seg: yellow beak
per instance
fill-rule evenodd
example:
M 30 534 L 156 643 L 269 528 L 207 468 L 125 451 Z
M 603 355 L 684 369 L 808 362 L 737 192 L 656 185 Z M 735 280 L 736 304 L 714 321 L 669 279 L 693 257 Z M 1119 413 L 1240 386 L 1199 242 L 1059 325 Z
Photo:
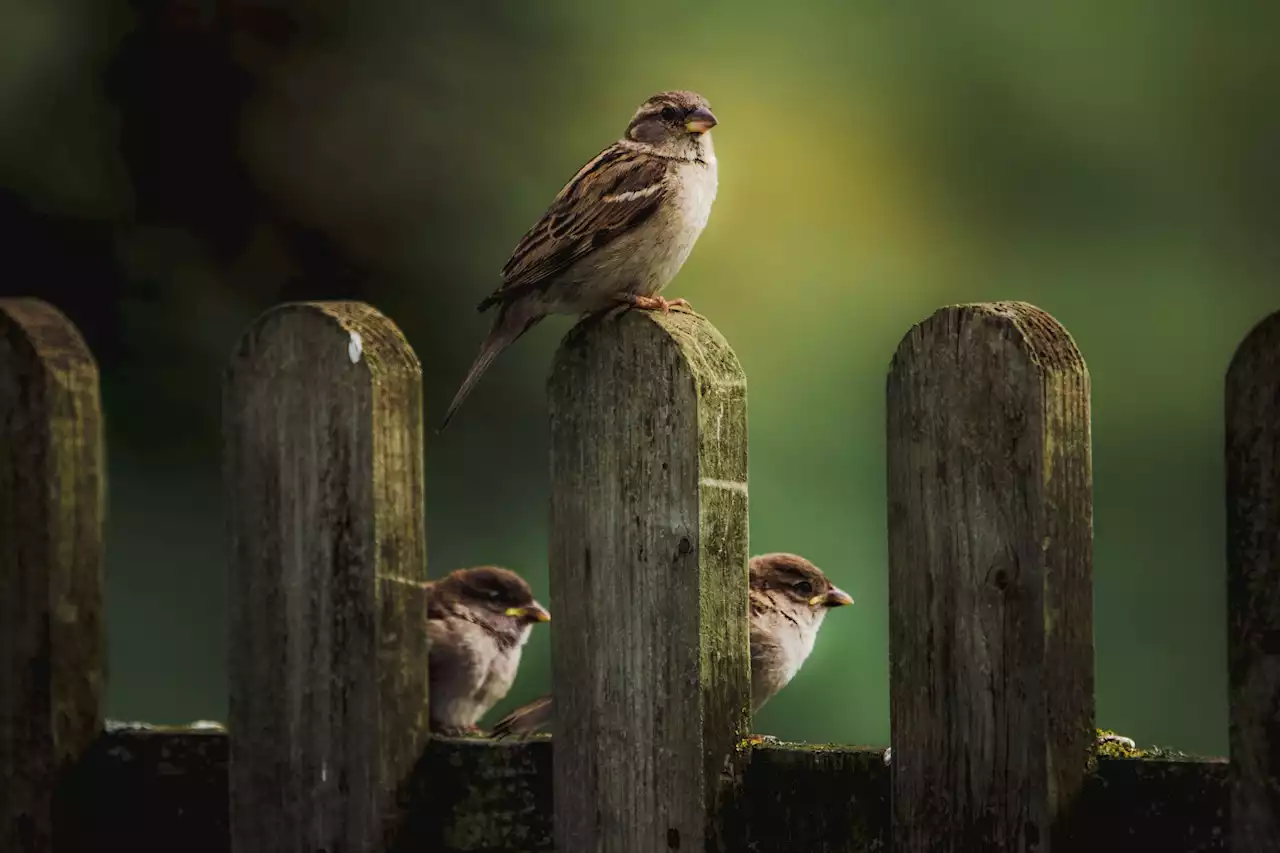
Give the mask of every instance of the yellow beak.
M 544 608 L 536 602 L 524 607 L 514 607 L 506 609 L 505 614 L 506 616 L 533 623 L 538 622 L 547 622 L 551 621 L 551 614 Z
M 686 115 L 686 129 L 692 133 L 702 134 L 708 131 L 718 124 L 717 120 L 710 110 L 703 108 L 697 108 Z
M 836 607 L 854 604 L 854 599 L 842 590 L 834 586 L 832 586 L 826 595 L 815 596 L 808 601 L 811 606 L 817 606 Z

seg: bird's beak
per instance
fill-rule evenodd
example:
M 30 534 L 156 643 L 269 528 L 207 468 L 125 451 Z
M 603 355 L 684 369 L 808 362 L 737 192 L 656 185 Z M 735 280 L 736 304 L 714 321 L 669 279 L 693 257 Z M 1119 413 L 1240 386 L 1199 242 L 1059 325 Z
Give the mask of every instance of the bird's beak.
M 718 124 L 717 120 L 710 110 L 703 108 L 697 108 L 686 115 L 686 129 L 692 133 L 702 134 L 708 131 Z
M 836 607 L 854 604 L 854 599 L 844 591 L 834 586 L 833 585 L 825 596 L 816 596 L 809 600 L 812 606 L 821 605 L 827 607 Z
M 505 612 L 506 616 L 532 623 L 551 621 L 551 614 L 537 602 L 524 607 L 516 607 L 508 608 Z

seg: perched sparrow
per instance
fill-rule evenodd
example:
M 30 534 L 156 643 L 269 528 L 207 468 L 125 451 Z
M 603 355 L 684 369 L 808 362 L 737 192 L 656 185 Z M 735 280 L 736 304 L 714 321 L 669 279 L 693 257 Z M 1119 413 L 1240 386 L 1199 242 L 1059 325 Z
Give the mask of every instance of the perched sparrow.
M 512 571 L 491 565 L 457 570 L 428 586 L 429 690 L 430 725 L 433 732 L 455 735 L 474 731 L 481 716 L 506 695 L 515 678 L 522 652 L 533 623 L 550 621 L 550 613 L 535 600 L 527 583 Z
M 621 306 L 668 311 L 672 305 L 689 305 L 684 299 L 669 302 L 658 295 L 680 269 L 707 222 L 717 189 L 717 164 L 709 131 L 718 123 L 705 99 L 691 91 L 668 91 L 653 96 L 638 108 L 622 138 L 592 159 L 564 186 L 541 218 L 523 237 L 502 270 L 503 284 L 477 306 L 480 312 L 497 305 L 497 314 L 481 350 L 449 408 L 440 429 L 444 428 L 487 368 L 500 353 L 548 314 L 596 312 Z
M 774 553 L 753 557 L 750 562 L 750 640 L 753 714 L 790 682 L 811 652 L 819 629 L 829 608 L 854 603 L 849 595 L 832 584 L 820 569 L 802 557 L 787 553 Z M 497 723 L 492 732 L 494 738 L 551 728 L 554 721 L 552 698 L 546 695 L 521 707 Z

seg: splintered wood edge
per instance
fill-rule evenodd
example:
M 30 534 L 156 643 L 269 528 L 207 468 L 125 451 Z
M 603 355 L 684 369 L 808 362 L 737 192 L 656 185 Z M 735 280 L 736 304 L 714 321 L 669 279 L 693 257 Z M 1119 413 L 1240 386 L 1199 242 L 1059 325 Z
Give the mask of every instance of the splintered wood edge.
M 226 733 L 168 727 L 161 731 L 122 730 L 102 734 L 82 772 L 80 805 L 90 817 L 95 841 L 107 849 L 126 841 L 139 845 L 129 849 L 172 849 L 216 853 L 227 850 Z M 529 853 L 553 850 L 551 788 L 552 738 L 543 736 L 524 741 L 491 741 L 473 738 L 431 738 L 424 748 L 404 803 L 409 812 L 408 827 L 392 849 L 399 851 L 433 849 L 451 853 Z M 880 748 L 782 743 L 751 747 L 740 803 L 726 810 L 728 850 L 779 853 L 802 849 L 823 852 L 885 849 L 889 835 L 889 771 Z M 1158 849 L 1226 853 L 1228 764 L 1224 758 L 1176 760 L 1102 758 L 1082 793 L 1074 818 L 1083 826 L 1090 850 L 1103 851 Z

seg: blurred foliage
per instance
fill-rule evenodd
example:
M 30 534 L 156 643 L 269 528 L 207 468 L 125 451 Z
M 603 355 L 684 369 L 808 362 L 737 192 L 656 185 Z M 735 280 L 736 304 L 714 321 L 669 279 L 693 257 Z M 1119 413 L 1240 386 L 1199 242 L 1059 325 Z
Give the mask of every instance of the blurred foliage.
M 255 314 L 284 299 L 350 297 L 370 301 L 399 322 L 425 363 L 428 419 L 434 426 L 488 326 L 473 305 L 493 288 L 509 249 L 578 166 L 619 134 L 637 103 L 660 88 L 695 88 L 708 96 L 720 120 L 721 191 L 708 230 L 668 295 L 686 297 L 733 342 L 750 377 L 752 551 L 797 550 L 824 567 L 858 602 L 828 620 L 816 652 L 794 684 L 762 711 L 757 730 L 789 739 L 888 743 L 883 391 L 887 362 L 904 331 L 944 303 L 1011 298 L 1035 302 L 1069 326 L 1089 362 L 1094 384 L 1098 722 L 1138 739 L 1210 754 L 1226 751 L 1222 379 L 1234 345 L 1280 300 L 1277 284 L 1280 54 L 1273 45 L 1280 5 L 1205 2 L 912 4 L 723 2 L 631 4 L 284 0 L 0 0 L 0 231 L 6 266 L 0 293 L 41 295 L 63 308 L 84 330 L 103 368 L 111 476 L 108 573 L 111 716 L 160 722 L 225 717 L 225 573 L 218 428 L 220 371 L 235 338 Z M 545 600 L 547 475 L 544 376 L 565 320 L 546 323 L 498 362 L 446 434 L 427 436 L 431 576 L 465 564 L 500 562 L 525 573 Z M 519 683 L 497 714 L 547 687 L 549 630 L 536 630 Z

